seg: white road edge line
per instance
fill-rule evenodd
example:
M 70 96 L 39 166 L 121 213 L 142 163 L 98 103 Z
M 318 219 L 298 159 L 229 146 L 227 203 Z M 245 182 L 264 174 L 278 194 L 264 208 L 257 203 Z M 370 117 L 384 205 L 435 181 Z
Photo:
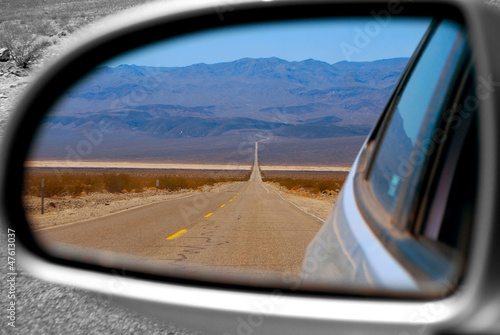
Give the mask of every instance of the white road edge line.
M 286 199 L 278 192 L 272 192 L 273 194 L 277 194 L 281 199 L 287 202 L 288 202 L 298 209 L 312 217 L 318 221 L 322 224 L 326 223 L 324 222 L 326 221 L 322 219 L 315 215 L 308 212 L 291 201 Z M 262 184 L 268 193 L 269 193 L 269 191 L 264 183 L 262 183 Z

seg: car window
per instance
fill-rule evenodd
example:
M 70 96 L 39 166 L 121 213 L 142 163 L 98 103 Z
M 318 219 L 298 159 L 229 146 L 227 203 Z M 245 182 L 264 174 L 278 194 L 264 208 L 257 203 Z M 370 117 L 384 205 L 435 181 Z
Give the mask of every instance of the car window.
M 426 197 L 428 204 L 421 209 L 428 212 L 422 215 L 422 220 L 416 224 L 415 233 L 433 241 L 438 241 L 454 248 L 464 249 L 466 237 L 460 236 L 469 230 L 466 224 L 472 222 L 472 206 L 474 198 L 477 172 L 478 153 L 477 152 L 476 111 L 466 104 L 466 100 L 475 97 L 475 85 L 471 74 L 465 83 L 462 95 L 458 97 L 457 110 L 447 118 L 449 122 L 450 134 L 447 147 L 441 156 L 434 164 L 437 168 L 435 182 L 429 185 Z
M 374 196 L 387 213 L 393 214 L 398 200 L 403 192 L 405 183 L 420 176 L 425 162 L 439 140 L 438 132 L 434 133 L 439 123 L 440 115 L 457 71 L 457 66 L 461 59 L 466 47 L 466 39 L 460 26 L 450 21 L 442 21 L 432 33 L 432 37 L 426 46 L 407 82 L 389 122 L 368 178 L 369 185 Z

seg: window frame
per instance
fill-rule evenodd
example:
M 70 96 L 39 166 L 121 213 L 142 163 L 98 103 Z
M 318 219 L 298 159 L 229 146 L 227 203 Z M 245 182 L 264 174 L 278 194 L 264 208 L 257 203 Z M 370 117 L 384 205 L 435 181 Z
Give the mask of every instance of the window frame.
M 384 109 L 379 120 L 368 137 L 359 157 L 358 163 L 355 167 L 353 185 L 355 198 L 360 212 L 365 222 L 393 256 L 423 285 L 427 282 L 444 279 L 449 275 L 449 267 L 457 255 L 457 251 L 426 238 L 421 234 L 416 234 L 416 226 L 421 224 L 422 217 L 419 213 L 425 212 L 430 203 L 422 200 L 427 190 L 426 183 L 420 183 L 419 188 L 413 195 L 412 199 L 407 198 L 408 193 L 401 193 L 398 200 L 393 214 L 389 214 L 379 202 L 373 193 L 368 180 L 376 160 L 385 135 L 395 111 L 417 64 L 442 21 L 435 19 L 431 23 L 422 40 L 407 65 Z M 462 96 L 463 83 L 470 76 L 471 52 L 469 46 L 458 62 L 460 70 L 456 72 L 452 88 L 445 97 L 442 113 L 453 108 L 453 113 L 457 112 L 454 102 Z M 422 169 L 422 179 L 428 178 L 434 165 L 432 159 L 427 158 Z M 435 151 L 443 154 L 441 148 L 448 141 L 443 141 Z M 453 270 L 459 274 L 462 270 L 462 264 L 456 264 L 461 267 Z M 468 33 L 462 28 L 464 36 L 468 41 Z M 437 128 L 442 127 L 444 121 L 440 121 Z M 406 187 L 407 180 L 400 187 Z
M 424 177 L 430 180 L 430 182 L 422 186 L 417 203 L 414 207 L 414 219 L 410 228 L 412 233 L 418 238 L 424 240 L 428 243 L 434 244 L 439 248 L 447 247 L 446 243 L 441 241 L 439 236 L 443 227 L 441 222 L 437 236 L 433 238 L 427 235 L 426 231 L 429 226 L 430 217 L 438 197 L 439 189 L 442 185 L 441 177 L 443 173 L 452 172 L 450 185 L 446 186 L 448 192 L 446 201 L 442 205 L 446 211 L 448 204 L 450 193 L 453 188 L 458 169 L 453 169 L 453 171 L 447 171 L 447 161 L 450 155 L 456 154 L 458 156 L 452 158 L 458 164 L 465 146 L 465 142 L 474 125 L 474 115 L 470 115 L 462 121 L 462 125 L 455 129 L 452 125 L 456 117 L 460 117 L 461 105 L 468 95 L 477 86 L 474 76 L 474 72 L 469 61 L 469 64 L 465 70 L 460 82 L 457 83 L 458 87 L 457 93 L 450 103 L 453 107 L 450 113 L 448 122 L 441 122 L 446 128 L 446 133 L 450 136 L 444 144 L 439 147 L 436 159 L 431 161 Z M 460 153 L 452 152 L 454 145 L 458 145 Z M 444 221 L 446 216 L 446 212 L 442 212 L 443 216 L 440 220 Z M 467 246 L 457 246 L 458 249 L 467 249 Z

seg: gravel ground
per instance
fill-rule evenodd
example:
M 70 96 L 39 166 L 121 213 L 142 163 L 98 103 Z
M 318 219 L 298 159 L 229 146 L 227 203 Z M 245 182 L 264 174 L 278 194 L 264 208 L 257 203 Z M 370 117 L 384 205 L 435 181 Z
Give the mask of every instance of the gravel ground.
M 12 109 L 16 101 L 29 84 L 32 76 L 30 71 L 15 68 L 13 64 L 9 62 L 4 63 L 0 62 L 0 141 L 5 130 Z

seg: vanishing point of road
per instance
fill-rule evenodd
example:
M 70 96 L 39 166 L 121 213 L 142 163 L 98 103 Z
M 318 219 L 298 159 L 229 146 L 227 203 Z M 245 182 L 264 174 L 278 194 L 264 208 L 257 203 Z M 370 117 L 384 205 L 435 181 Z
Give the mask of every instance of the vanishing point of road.
M 195 195 L 157 203 L 98 218 L 38 231 L 36 235 L 49 243 L 59 242 L 71 246 L 109 251 L 143 258 L 145 263 L 167 269 L 190 271 L 216 271 L 222 275 L 236 274 L 242 271 L 254 274 L 297 274 L 300 270 L 307 246 L 321 227 L 321 223 L 275 193 L 270 191 L 262 181 L 258 161 L 258 141 L 255 145 L 255 157 L 251 176 L 248 181 L 228 183 L 211 192 L 201 192 Z

